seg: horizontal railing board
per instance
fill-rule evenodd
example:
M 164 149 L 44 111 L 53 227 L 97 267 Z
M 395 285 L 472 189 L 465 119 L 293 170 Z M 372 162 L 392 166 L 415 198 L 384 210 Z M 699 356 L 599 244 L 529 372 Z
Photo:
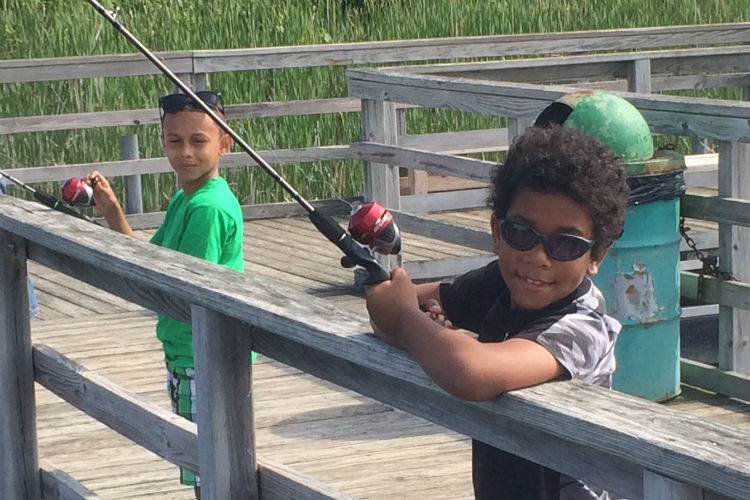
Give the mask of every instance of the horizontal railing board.
M 42 210 L 30 203 L 6 197 L 0 200 L 0 227 L 39 245 L 54 249 L 54 253 L 84 262 L 95 271 L 103 269 L 144 286 L 248 322 L 257 328 L 255 341 L 258 351 L 288 364 L 349 387 L 410 412 L 426 417 L 454 430 L 568 473 L 579 475 L 583 463 L 590 465 L 592 476 L 607 470 L 611 478 L 613 462 L 631 469 L 633 464 L 740 500 L 750 488 L 750 434 L 619 393 L 575 381 L 547 384 L 511 393 L 486 403 L 472 403 L 451 398 L 433 384 L 410 357 L 371 338 L 367 319 L 304 294 L 187 256 L 175 260 L 171 251 L 117 234 L 58 213 Z M 537 447 L 528 448 L 533 441 L 514 433 L 526 429 L 545 438 Z M 597 464 L 572 459 L 577 453 L 594 458 Z M 565 450 L 565 454 L 550 453 L 548 442 Z M 99 285 L 108 290 L 112 284 L 100 280 Z M 631 474 L 631 491 L 637 489 Z
M 750 23 L 729 23 L 725 24 L 605 30 L 536 34 L 504 35 L 350 43 L 317 45 L 156 53 L 175 73 L 226 71 L 318 66 L 400 62 L 434 59 L 450 59 L 549 53 L 574 53 L 609 50 L 624 50 L 701 45 L 743 43 L 750 42 Z M 9 83 L 103 77 L 145 75 L 155 74 L 159 71 L 141 55 L 133 53 L 59 58 L 0 61 L 0 83 Z
M 197 430 L 196 424 L 174 414 L 153 403 L 144 400 L 120 386 L 72 361 L 61 354 L 44 345 L 35 345 L 34 350 L 35 380 L 61 398 L 136 443 L 172 463 L 194 472 L 199 472 Z M 355 500 L 348 495 L 309 477 L 263 459 L 258 459 L 261 492 L 264 499 L 335 500 Z M 62 496 L 60 500 L 94 499 L 87 496 L 82 497 Z
M 281 218 L 303 216 L 308 214 L 296 201 L 241 206 L 244 221 L 252 220 Z M 340 199 L 308 200 L 316 210 L 320 209 L 331 215 L 348 215 L 352 209 L 349 203 L 364 201 L 362 197 L 350 197 L 345 200 Z M 131 228 L 135 230 L 157 228 L 164 219 L 166 212 L 152 212 L 148 213 L 125 215 L 126 219 Z M 106 221 L 101 217 L 94 220 L 106 228 Z
M 42 493 L 44 500 L 102 500 L 95 493 L 82 485 L 77 481 L 66 473 L 60 470 L 45 460 L 41 460 L 41 468 L 40 472 L 41 476 Z
M 402 231 L 436 239 L 444 242 L 457 244 L 487 252 L 492 252 L 492 235 L 488 229 L 480 229 L 448 222 L 436 219 L 415 215 L 400 211 L 390 210 L 397 225 Z
M 396 146 L 367 142 L 357 142 L 350 145 L 353 157 L 363 161 L 398 166 L 405 168 L 424 170 L 431 173 L 441 175 L 447 175 L 485 182 L 489 182 L 492 169 L 496 167 L 497 163 L 462 157 L 442 154 Z
M 0 118 L 0 135 L 20 133 L 86 129 L 106 127 L 152 125 L 160 123 L 159 109 L 129 110 L 22 117 Z M 354 98 L 332 98 L 324 99 L 254 103 L 227 105 L 225 110 L 227 121 L 241 119 L 351 112 L 360 112 L 361 100 Z M 414 107 L 410 105 L 396 105 L 397 109 L 405 109 Z
M 729 397 L 740 399 L 746 401 L 750 401 L 750 376 L 731 371 L 725 371 L 713 366 L 682 358 L 681 363 L 681 381 L 686 384 L 710 391 Z
M 576 75 L 598 77 L 605 76 L 627 78 L 627 68 L 633 61 L 647 59 L 651 61 L 651 74 L 656 75 L 661 73 L 680 74 L 687 72 L 724 72 L 747 71 L 746 57 L 750 55 L 750 47 L 743 46 L 628 52 L 621 52 L 605 54 L 577 55 L 493 61 L 393 67 L 389 71 L 406 74 L 437 75 L 472 78 L 488 77 L 508 81 L 528 81 L 535 73 L 538 77 L 552 81 L 578 77 Z M 505 74 L 522 80 L 509 80 L 503 77 Z M 589 69 L 581 72 L 581 67 Z
M 0 83 L 12 83 L 61 80 L 75 80 L 85 78 L 112 77 L 124 77 L 160 74 L 160 70 L 140 53 L 132 54 L 116 54 L 96 56 L 81 56 L 58 58 L 15 60 L 0 61 Z M 194 68 L 194 59 L 193 52 L 168 52 L 155 54 L 175 73 L 192 73 Z
M 517 117 L 535 117 L 552 102 L 575 90 L 571 87 L 518 84 L 460 79 L 436 76 L 410 75 L 390 73 L 380 70 L 348 70 L 350 96 L 376 100 L 384 99 L 405 102 L 425 107 L 444 108 L 490 115 Z M 630 93 L 617 93 L 637 107 L 655 133 L 697 136 L 729 141 L 750 142 L 750 103 L 736 102 L 662 95 L 646 95 Z
M 680 290 L 681 296 L 712 304 L 717 304 L 746 310 L 750 310 L 750 284 L 736 281 L 726 281 L 722 279 L 709 276 L 705 276 L 702 278 L 697 274 L 690 272 L 680 272 Z
M 457 276 L 462 275 L 470 271 L 481 268 L 493 261 L 497 260 L 497 256 L 490 253 L 470 256 L 425 260 L 404 262 L 403 267 L 407 272 L 412 280 L 429 281 L 434 281 Z
M 750 200 L 727 198 L 712 196 L 685 194 L 681 199 L 680 211 L 683 216 L 698 219 L 711 221 L 728 224 L 750 227 Z
M 195 72 L 201 72 L 270 69 L 293 67 L 401 62 L 431 59 L 447 59 L 546 53 L 571 53 L 598 50 L 610 50 L 705 44 L 745 42 L 750 41 L 746 22 L 732 25 L 714 25 L 635 29 L 605 30 L 541 34 L 509 35 L 354 43 L 323 45 L 224 50 L 220 51 L 198 51 L 194 52 Z
M 64 181 L 73 177 L 82 177 L 96 169 L 108 177 L 173 172 L 167 158 L 146 159 L 50 166 L 13 169 L 12 174 L 22 182 L 29 183 Z M 412 147 L 455 154 L 459 153 L 497 151 L 507 148 L 507 129 L 486 129 L 486 130 L 451 132 L 431 134 L 401 136 L 398 141 L 406 147 Z M 349 145 L 341 146 L 326 146 L 280 150 L 270 150 L 257 152 L 270 164 L 300 163 L 354 158 Z M 222 157 L 219 164 L 223 168 L 230 168 L 255 165 L 254 161 L 244 153 L 232 153 Z

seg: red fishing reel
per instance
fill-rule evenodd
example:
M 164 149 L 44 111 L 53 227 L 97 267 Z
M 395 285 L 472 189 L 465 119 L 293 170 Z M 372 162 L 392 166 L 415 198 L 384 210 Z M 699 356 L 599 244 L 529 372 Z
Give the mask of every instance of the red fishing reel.
M 367 202 L 354 207 L 351 213 L 348 230 L 352 237 L 358 242 L 369 247 L 374 251 L 386 255 L 394 255 L 401 252 L 401 234 L 391 214 L 380 204 L 373 202 Z
M 77 206 L 95 206 L 95 200 L 92 186 L 86 180 L 78 178 L 71 178 L 62 185 L 62 199 L 70 205 Z

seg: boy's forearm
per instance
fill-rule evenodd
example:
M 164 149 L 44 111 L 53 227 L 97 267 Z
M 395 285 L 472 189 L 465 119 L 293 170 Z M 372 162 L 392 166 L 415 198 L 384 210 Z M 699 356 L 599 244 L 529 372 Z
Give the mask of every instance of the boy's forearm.
M 477 395 L 482 388 L 478 386 L 472 360 L 476 359 L 478 344 L 476 340 L 458 331 L 447 329 L 430 319 L 424 314 L 410 312 L 402 315 L 403 321 L 398 336 L 402 344 L 400 347 L 409 352 L 431 379 L 447 392 L 462 399 L 475 400 L 489 398 Z
M 104 216 L 110 229 L 119 232 L 128 236 L 135 236 L 129 224 L 122 209 L 118 206 L 115 210 Z

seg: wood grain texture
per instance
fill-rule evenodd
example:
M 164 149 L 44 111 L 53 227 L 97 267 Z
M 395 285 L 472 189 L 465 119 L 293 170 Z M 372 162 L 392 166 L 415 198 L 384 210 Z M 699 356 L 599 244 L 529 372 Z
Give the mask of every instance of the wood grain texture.
M 82 485 L 65 472 L 58 469 L 46 460 L 42 462 L 41 477 L 42 490 L 44 500 L 102 500 L 95 493 Z
M 719 368 L 683 358 L 681 361 L 681 382 L 698 387 L 730 397 L 741 399 L 746 401 L 750 401 L 750 376 L 735 372 L 722 370 Z
M 0 498 L 9 499 L 40 500 L 41 496 L 36 430 L 32 355 L 27 282 L 26 243 L 24 239 L 0 229 L 0 444 Z
M 250 325 L 200 306 L 192 306 L 193 343 L 194 350 L 199 456 L 202 498 L 209 500 L 258 500 L 260 494 L 258 480 L 253 422 L 252 377 L 250 357 L 252 346 L 252 331 Z
M 719 367 L 725 370 L 735 371 L 746 375 L 750 374 L 750 311 L 721 307 L 719 315 Z M 721 197 L 749 200 L 745 203 L 750 205 L 750 144 L 721 141 L 719 147 L 718 193 Z M 750 229 L 719 222 L 719 263 L 721 268 L 731 273 L 741 282 L 750 283 L 750 260 L 747 255 L 750 244 Z
M 705 500 L 703 489 L 675 481 L 668 477 L 645 470 L 644 473 L 644 500 Z
M 433 174 L 446 175 L 485 182 L 489 182 L 491 170 L 496 167 L 497 163 L 418 150 L 378 143 L 359 142 L 350 145 L 353 156 L 363 161 L 414 169 L 424 170 Z
M 406 75 L 386 70 L 361 69 L 346 71 L 349 78 L 349 95 L 366 99 L 385 99 L 409 103 L 425 107 L 443 108 L 508 117 L 536 116 L 551 102 L 576 89 L 571 87 L 531 85 L 469 80 L 429 75 Z M 720 140 L 750 142 L 750 103 L 727 103 L 714 100 L 660 95 L 644 95 L 629 93 L 617 93 L 637 107 L 655 133 L 686 135 L 694 134 Z
M 261 353 L 397 407 L 440 423 L 451 429 L 576 476 L 594 479 L 594 484 L 637 493 L 636 472 L 626 476 L 612 469 L 645 468 L 740 500 L 750 488 L 750 466 L 745 459 L 750 453 L 750 434 L 605 389 L 576 382 L 553 383 L 518 391 L 482 404 L 452 399 L 430 382 L 413 360 L 373 339 L 365 319 L 311 297 L 192 258 L 175 263 L 172 252 L 117 235 L 102 240 L 96 228 L 60 214 L 37 210 L 29 203 L 11 199 L 0 200 L 0 227 L 74 258 L 85 260 L 94 270 L 105 268 L 140 284 L 254 325 L 254 347 Z M 530 436 L 541 438 L 536 446 Z M 594 461 L 578 460 L 579 455 Z

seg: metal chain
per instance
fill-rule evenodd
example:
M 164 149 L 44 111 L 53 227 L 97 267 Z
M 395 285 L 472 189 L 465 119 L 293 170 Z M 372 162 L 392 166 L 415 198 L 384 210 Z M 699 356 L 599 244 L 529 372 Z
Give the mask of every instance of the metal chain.
M 698 258 L 703 264 L 703 268 L 696 272 L 702 276 L 707 275 L 717 277 L 727 281 L 738 281 L 730 272 L 724 271 L 719 268 L 719 259 L 717 256 L 707 255 L 699 250 L 695 241 L 689 235 L 690 228 L 685 226 L 685 218 L 681 216 L 679 226 L 679 231 L 689 248 L 691 248 L 696 254 Z

